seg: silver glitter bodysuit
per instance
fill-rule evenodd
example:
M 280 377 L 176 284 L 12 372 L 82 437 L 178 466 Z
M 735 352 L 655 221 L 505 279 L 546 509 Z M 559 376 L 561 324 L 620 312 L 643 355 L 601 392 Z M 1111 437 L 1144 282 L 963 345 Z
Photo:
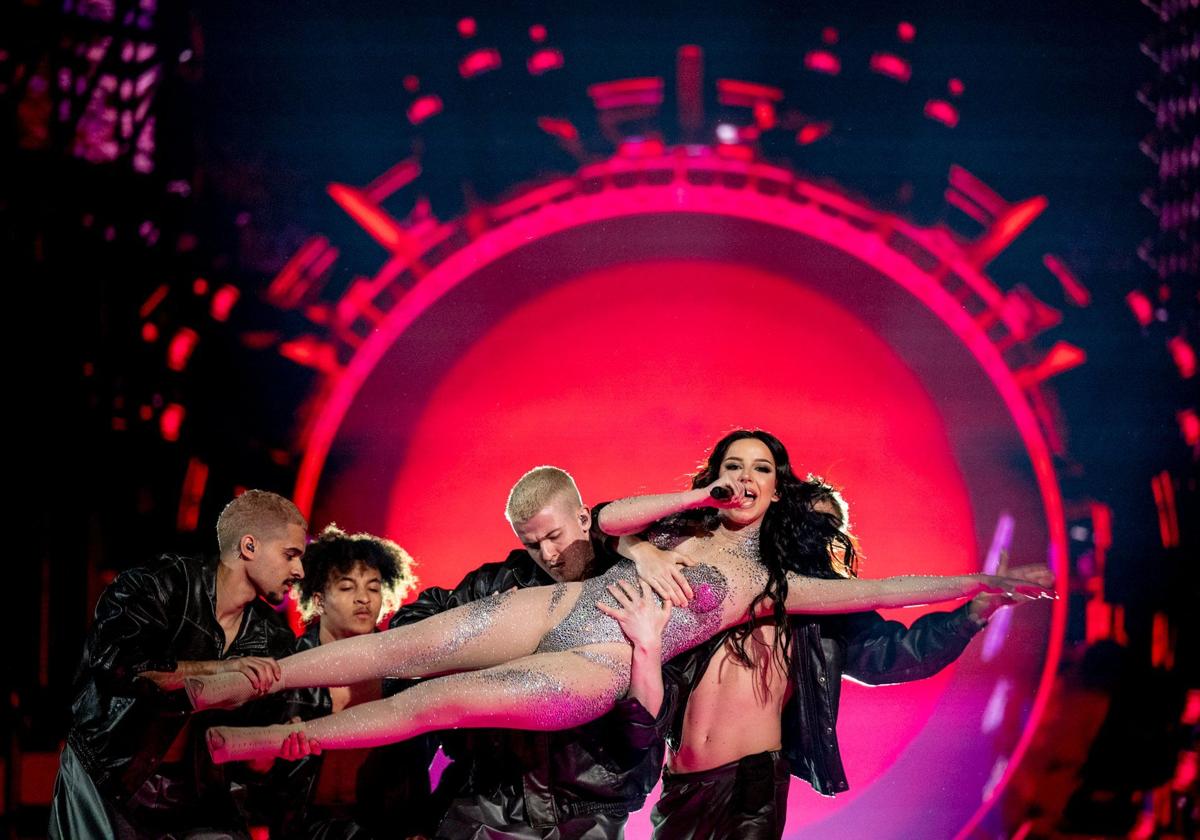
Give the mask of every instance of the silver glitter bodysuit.
M 615 564 L 602 575 L 583 581 L 581 593 L 568 615 L 543 637 L 536 652 L 558 652 L 598 643 L 629 643 L 617 621 L 601 612 L 595 605 L 600 601 L 619 609 L 619 604 L 606 588 L 620 579 L 637 585 L 638 577 L 633 561 L 624 560 Z M 714 635 L 721 628 L 722 616 L 721 607 L 729 593 L 729 581 L 719 569 L 706 563 L 682 569 L 696 596 L 685 607 L 673 609 L 663 633 L 662 657 L 664 661 Z M 657 604 L 661 604 L 661 599 L 651 592 Z

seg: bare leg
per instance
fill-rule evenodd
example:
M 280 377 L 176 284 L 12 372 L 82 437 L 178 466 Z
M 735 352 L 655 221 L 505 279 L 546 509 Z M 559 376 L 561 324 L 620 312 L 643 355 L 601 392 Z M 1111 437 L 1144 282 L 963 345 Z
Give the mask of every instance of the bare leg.
M 580 584 L 561 584 L 500 593 L 403 627 L 329 643 L 279 660 L 283 677 L 272 686 L 271 693 L 288 688 L 341 685 L 388 677 L 419 677 L 491 667 L 534 653 L 542 637 L 566 615 L 579 597 Z M 238 706 L 256 696 L 248 679 L 237 671 L 205 677 L 188 678 L 184 683 L 195 709 Z
M 209 749 L 217 763 L 277 756 L 287 735 L 301 728 L 324 749 L 374 747 L 410 738 L 425 732 L 454 728 L 496 727 L 535 730 L 548 730 L 575 727 L 601 716 L 629 689 L 630 645 L 606 643 L 563 652 L 535 654 L 497 667 L 427 680 L 391 698 L 360 705 L 304 724 L 245 728 L 219 727 L 208 730 Z

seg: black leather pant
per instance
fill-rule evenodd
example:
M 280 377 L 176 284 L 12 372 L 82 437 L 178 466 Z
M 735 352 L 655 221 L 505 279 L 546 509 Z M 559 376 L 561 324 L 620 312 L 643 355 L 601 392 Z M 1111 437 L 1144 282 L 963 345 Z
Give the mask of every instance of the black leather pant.
M 662 794 L 651 815 L 655 840 L 779 840 L 782 836 L 786 819 L 790 771 L 786 759 L 778 751 L 755 754 L 713 769 L 692 773 L 664 772 Z
M 104 797 L 97 789 L 71 746 L 67 744 L 62 753 L 51 806 L 48 836 L 52 840 L 81 840 L 85 838 L 113 838 L 117 840 L 248 840 L 249 835 L 243 828 L 232 825 L 234 819 L 231 814 L 209 808 L 194 800 L 194 784 L 188 778 L 178 779 L 172 776 L 170 764 L 160 767 L 161 772 L 151 776 L 127 804 L 118 806 Z
M 501 789 L 487 795 L 463 795 L 453 800 L 436 834 L 438 840 L 564 840 L 615 840 L 622 837 L 627 815 L 600 814 L 582 815 L 566 819 L 550 827 L 535 827 L 529 823 L 521 790 Z

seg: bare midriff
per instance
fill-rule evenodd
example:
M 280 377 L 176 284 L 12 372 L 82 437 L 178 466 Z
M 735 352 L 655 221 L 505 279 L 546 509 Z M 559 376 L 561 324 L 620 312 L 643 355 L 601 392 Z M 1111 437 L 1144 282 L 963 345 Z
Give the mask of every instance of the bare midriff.
M 745 645 L 755 662 L 753 667 L 745 665 L 736 658 L 731 642 L 727 642 L 715 653 L 702 677 L 691 693 L 685 713 L 680 749 L 668 756 L 668 769 L 676 773 L 690 773 L 711 769 L 737 760 L 745 756 L 781 748 L 781 713 L 789 695 L 787 672 L 777 660 L 772 665 L 771 646 L 775 632 L 772 626 L 759 626 Z

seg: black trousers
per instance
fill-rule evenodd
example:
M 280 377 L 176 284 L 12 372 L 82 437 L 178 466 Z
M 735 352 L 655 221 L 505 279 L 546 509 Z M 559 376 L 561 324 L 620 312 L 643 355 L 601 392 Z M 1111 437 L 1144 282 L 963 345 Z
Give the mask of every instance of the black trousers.
M 222 808 L 213 808 L 195 800 L 191 780 L 173 778 L 170 765 L 160 766 L 161 772 L 151 776 L 128 802 L 120 806 L 108 800 L 99 792 L 70 745 L 66 745 L 62 753 L 51 806 L 48 836 L 51 840 L 91 840 L 96 837 L 117 840 L 250 840 L 244 827 L 235 825 L 237 821 L 232 812 Z
M 522 790 L 502 789 L 488 795 L 461 795 L 453 800 L 436 833 L 437 840 L 541 840 L 618 840 L 623 837 L 627 814 L 596 814 L 575 816 L 548 827 L 535 827 L 528 822 Z
M 662 794 L 651 815 L 655 840 L 779 840 L 782 836 L 786 819 L 790 771 L 786 761 L 778 751 L 755 754 L 710 770 L 693 773 L 664 772 Z

